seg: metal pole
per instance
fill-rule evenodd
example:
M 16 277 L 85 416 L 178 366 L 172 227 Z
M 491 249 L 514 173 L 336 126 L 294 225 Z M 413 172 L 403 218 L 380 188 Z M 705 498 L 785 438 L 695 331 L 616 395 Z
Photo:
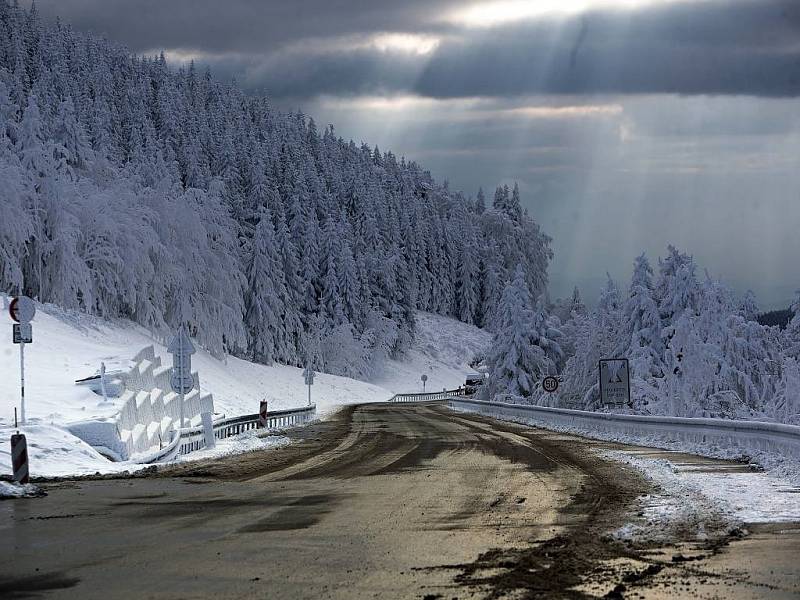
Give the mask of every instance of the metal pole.
M 311 386 L 309 383 L 308 388 L 308 406 L 311 406 L 312 402 L 311 397 Z
M 101 362 L 100 375 L 101 392 L 103 397 L 104 403 L 108 403 L 107 393 L 105 383 L 105 366 L 104 362 Z
M 181 429 L 185 428 L 184 415 L 184 394 L 183 389 L 181 386 L 180 399 L 180 415 Z
M 184 390 L 183 381 L 181 377 L 180 384 L 180 420 L 182 430 L 185 426 L 184 407 Z M 183 374 L 183 347 L 181 343 L 179 343 L 178 354 L 178 364 L 181 369 L 179 373 Z
M 24 349 L 25 345 L 24 341 L 21 341 L 20 346 L 20 365 L 21 387 L 21 403 L 20 410 L 21 422 L 23 426 L 26 424 L 25 399 L 25 389 L 24 366 Z

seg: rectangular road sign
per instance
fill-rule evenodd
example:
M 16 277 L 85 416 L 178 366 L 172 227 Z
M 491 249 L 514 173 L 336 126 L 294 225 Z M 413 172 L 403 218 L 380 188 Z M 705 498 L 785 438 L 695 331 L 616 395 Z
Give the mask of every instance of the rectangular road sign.
M 31 323 L 15 323 L 13 326 L 13 344 L 27 343 L 26 344 L 32 343 L 32 327 Z
M 618 358 L 614 359 L 601 359 L 599 362 L 599 378 L 601 401 L 603 405 L 613 405 L 617 406 L 630 404 L 630 386 L 629 363 L 627 358 Z

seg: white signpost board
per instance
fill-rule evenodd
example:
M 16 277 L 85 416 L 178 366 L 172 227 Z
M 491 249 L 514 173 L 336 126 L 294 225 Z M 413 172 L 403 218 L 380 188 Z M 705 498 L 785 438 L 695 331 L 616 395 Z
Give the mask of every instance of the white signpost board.
M 191 391 L 194 386 L 194 380 L 191 373 L 191 356 L 196 351 L 184 327 L 181 327 L 176 335 L 170 343 L 167 350 L 173 357 L 173 371 L 170 382 L 173 391 L 180 395 L 180 418 L 181 428 L 185 428 L 184 407 L 184 398 L 185 394 Z
M 601 359 L 599 362 L 599 378 L 601 401 L 603 405 L 621 406 L 630 404 L 630 386 L 629 363 L 627 358 L 619 358 L 617 359 Z
M 24 348 L 26 343 L 32 343 L 32 327 L 31 322 L 35 316 L 36 310 L 34 302 L 30 298 L 23 296 L 13 298 L 9 306 L 9 313 L 12 319 L 16 322 L 13 326 L 12 330 L 13 342 L 20 346 L 20 380 L 21 384 L 20 391 L 20 420 L 23 425 L 26 425 L 25 396 L 24 357 Z
M 308 404 L 310 407 L 312 403 L 311 394 L 311 386 L 313 385 L 315 373 L 310 364 L 305 367 L 303 374 L 305 383 L 308 387 Z

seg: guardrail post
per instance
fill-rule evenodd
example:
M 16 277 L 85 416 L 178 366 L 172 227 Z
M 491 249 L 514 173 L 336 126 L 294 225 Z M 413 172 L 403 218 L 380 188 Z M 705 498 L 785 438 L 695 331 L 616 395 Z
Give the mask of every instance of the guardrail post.
M 260 400 L 259 419 L 259 424 L 261 428 L 267 428 L 269 420 L 267 415 L 268 411 L 267 400 Z
M 11 447 L 13 476 L 13 480 L 22 484 L 27 484 L 29 481 L 29 471 L 26 436 L 18 433 L 11 436 Z

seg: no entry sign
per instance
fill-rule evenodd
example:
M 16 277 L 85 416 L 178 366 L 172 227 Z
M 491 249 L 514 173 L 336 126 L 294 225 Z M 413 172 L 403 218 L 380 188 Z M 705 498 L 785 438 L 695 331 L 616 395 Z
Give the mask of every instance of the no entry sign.
M 36 310 L 34 302 L 30 298 L 23 296 L 13 298 L 9 306 L 9 314 L 14 321 L 25 324 L 30 323 L 35 316 Z

